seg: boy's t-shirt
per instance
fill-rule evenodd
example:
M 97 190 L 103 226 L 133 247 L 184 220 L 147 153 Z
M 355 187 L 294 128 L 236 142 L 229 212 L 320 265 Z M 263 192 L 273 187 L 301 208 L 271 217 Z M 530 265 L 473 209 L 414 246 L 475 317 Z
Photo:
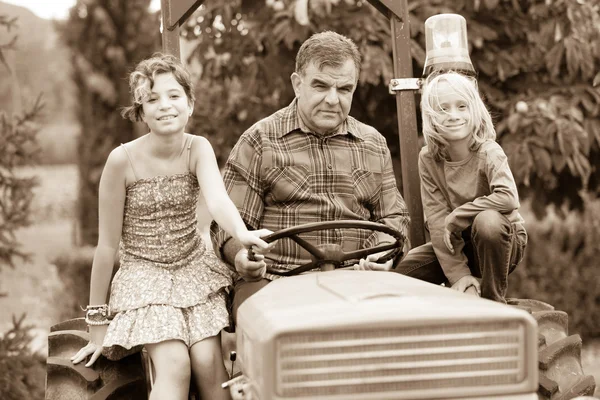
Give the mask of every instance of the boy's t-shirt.
M 487 210 L 495 210 L 505 215 L 511 223 L 523 224 L 524 220 L 518 212 L 519 200 L 516 184 L 508 164 L 507 156 L 496 141 L 488 140 L 466 159 L 458 162 L 442 161 L 436 162 L 426 146 L 421 150 L 419 157 L 419 171 L 421 179 L 421 191 L 425 216 L 430 231 L 431 241 L 437 257 L 451 285 L 470 272 L 463 250 L 464 242 L 454 244 L 454 255 L 449 251 L 443 241 L 443 236 L 446 225 L 451 232 L 460 232 L 472 225 L 474 218 L 481 212 Z

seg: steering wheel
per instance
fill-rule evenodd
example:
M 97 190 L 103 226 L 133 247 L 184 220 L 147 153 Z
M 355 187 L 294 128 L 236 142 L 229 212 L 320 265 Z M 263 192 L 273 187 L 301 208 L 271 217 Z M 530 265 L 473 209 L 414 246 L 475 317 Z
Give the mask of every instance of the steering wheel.
M 282 238 L 289 238 L 311 254 L 313 261 L 309 262 L 291 270 L 279 269 L 267 266 L 267 272 L 274 275 L 287 276 L 293 276 L 319 267 L 323 270 L 329 270 L 346 267 L 354 264 L 368 255 L 389 250 L 390 251 L 378 259 L 377 263 L 383 263 L 401 254 L 404 243 L 404 237 L 402 233 L 386 225 L 369 221 L 347 220 L 310 223 L 300 225 L 281 230 L 262 238 L 265 242 L 269 243 Z M 332 229 L 347 229 L 354 228 L 383 232 L 392 236 L 397 240 L 393 243 L 388 243 L 344 253 L 340 245 L 330 244 L 316 246 L 299 237 L 298 234 Z M 249 249 L 249 258 L 253 256 L 253 252 Z

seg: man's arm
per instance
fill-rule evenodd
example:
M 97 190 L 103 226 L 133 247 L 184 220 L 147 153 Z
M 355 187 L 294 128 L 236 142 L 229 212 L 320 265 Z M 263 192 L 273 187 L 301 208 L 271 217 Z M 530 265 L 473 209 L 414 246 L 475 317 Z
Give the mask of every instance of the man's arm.
M 258 230 L 264 208 L 260 168 L 262 161 L 260 138 L 256 130 L 249 130 L 242 135 L 232 150 L 226 164 L 223 179 L 227 191 L 231 199 L 238 209 L 242 218 L 249 229 Z M 235 269 L 235 255 L 244 247 L 235 240 L 217 224 L 213 221 L 211 225 L 211 239 L 216 255 Z
M 379 191 L 379 196 L 375 198 L 371 215 L 371 221 L 381 223 L 393 228 L 403 233 L 405 242 L 408 237 L 408 229 L 410 221 L 409 213 L 404 200 L 398 190 L 392 165 L 391 155 L 385 145 L 382 156 L 382 170 L 381 187 Z M 364 247 L 371 247 L 381 243 L 390 242 L 394 242 L 392 237 L 382 232 L 376 232 L 365 241 Z

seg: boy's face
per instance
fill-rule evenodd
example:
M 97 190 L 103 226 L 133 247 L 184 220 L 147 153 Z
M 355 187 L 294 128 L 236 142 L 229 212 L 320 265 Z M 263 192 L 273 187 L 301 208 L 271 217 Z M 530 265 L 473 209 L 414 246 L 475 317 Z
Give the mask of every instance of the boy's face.
M 310 63 L 303 74 L 293 73 L 291 79 L 298 102 L 298 111 L 303 122 L 317 134 L 325 135 L 335 132 L 346 119 L 350 110 L 357 81 L 357 72 L 353 61 L 348 58 L 341 67 L 326 67 L 319 69 L 314 63 Z
M 439 81 L 437 88 L 437 103 L 434 108 L 437 112 L 434 117 L 440 134 L 451 144 L 458 142 L 469 141 L 472 132 L 471 122 L 471 111 L 468 103 L 464 97 L 457 93 L 456 89 L 451 86 L 447 81 Z

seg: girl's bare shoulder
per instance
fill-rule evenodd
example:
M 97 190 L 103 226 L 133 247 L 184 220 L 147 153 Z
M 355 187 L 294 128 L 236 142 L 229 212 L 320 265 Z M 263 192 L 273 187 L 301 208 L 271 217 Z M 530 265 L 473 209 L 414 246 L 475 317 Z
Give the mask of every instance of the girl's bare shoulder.
M 191 146 L 191 153 L 192 157 L 195 155 L 201 154 L 208 151 L 213 151 L 212 145 L 208 139 L 203 136 L 186 133 L 188 139 Z

